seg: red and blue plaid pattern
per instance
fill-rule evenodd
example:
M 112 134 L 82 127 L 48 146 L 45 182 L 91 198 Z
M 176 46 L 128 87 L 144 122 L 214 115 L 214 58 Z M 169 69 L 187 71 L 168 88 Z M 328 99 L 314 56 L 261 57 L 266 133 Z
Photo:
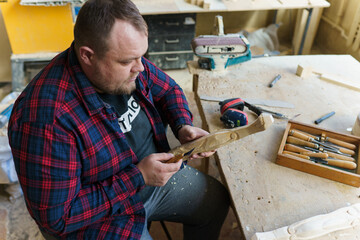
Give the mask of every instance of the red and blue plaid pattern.
M 144 187 L 144 180 L 136 165 L 139 162 L 120 129 L 114 109 L 106 106 L 100 98 L 83 72 L 71 46 L 52 60 L 29 84 L 16 101 L 9 124 L 9 138 L 16 169 L 29 212 L 42 230 L 64 239 L 140 239 L 145 219 L 145 211 L 137 193 Z M 168 123 L 173 129 L 179 124 L 191 124 L 192 118 L 187 102 L 181 89 L 172 79 L 146 59 L 142 59 L 145 70 L 138 76 L 135 96 L 147 114 L 153 129 L 157 148 L 159 152 L 169 151 L 169 146 L 166 138 L 164 122 Z

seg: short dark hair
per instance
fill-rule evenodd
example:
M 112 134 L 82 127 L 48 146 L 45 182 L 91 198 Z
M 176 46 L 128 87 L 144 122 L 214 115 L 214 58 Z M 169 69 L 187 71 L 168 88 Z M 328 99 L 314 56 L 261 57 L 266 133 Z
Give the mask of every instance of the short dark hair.
M 138 9 L 132 1 L 128 0 L 87 0 L 81 8 L 78 14 L 74 29 L 74 36 L 75 48 L 79 48 L 81 46 L 87 46 L 91 48 L 101 57 L 108 51 L 107 40 L 116 19 L 118 19 L 126 21 L 133 25 L 138 31 L 142 31 L 147 34 L 148 29 L 145 21 L 141 15 Z

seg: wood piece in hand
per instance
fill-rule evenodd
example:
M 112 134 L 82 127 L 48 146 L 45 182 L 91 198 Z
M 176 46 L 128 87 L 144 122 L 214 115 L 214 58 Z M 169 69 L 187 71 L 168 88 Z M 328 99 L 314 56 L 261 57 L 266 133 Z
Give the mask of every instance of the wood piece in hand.
M 217 149 L 230 143 L 245 137 L 252 134 L 263 131 L 270 127 L 274 121 L 272 115 L 266 113 L 262 113 L 255 121 L 248 125 L 230 129 L 219 130 L 219 131 L 209 134 L 179 146 L 168 152 L 174 154 L 174 158 L 178 158 L 179 155 L 182 156 L 183 161 L 188 160 L 191 155 L 200 153 L 209 152 Z M 167 162 L 173 162 L 172 158 Z M 192 150 L 191 154 L 186 154 Z

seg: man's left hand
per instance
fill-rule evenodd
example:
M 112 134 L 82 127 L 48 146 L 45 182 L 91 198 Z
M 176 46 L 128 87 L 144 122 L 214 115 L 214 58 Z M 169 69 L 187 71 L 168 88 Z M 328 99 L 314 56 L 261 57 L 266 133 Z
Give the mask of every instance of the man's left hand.
M 200 128 L 188 125 L 184 125 L 178 132 L 178 138 L 181 144 L 183 144 L 194 140 L 201 137 L 209 134 L 208 132 Z M 191 159 L 195 159 L 200 158 L 209 157 L 215 153 L 216 152 L 215 148 L 213 151 L 200 153 L 191 155 L 190 158 Z

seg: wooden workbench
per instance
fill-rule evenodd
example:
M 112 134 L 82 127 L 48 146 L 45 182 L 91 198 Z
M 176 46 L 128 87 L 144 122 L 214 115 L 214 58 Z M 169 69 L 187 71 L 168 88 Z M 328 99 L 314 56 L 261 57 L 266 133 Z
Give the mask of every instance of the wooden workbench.
M 234 209 L 243 233 L 246 239 L 250 239 L 254 233 L 273 230 L 319 214 L 324 214 L 349 205 L 360 202 L 360 189 L 340 183 L 281 166 L 275 163 L 278 149 L 288 120 L 275 119 L 274 124 L 266 131 L 252 135 L 219 149 L 215 155 L 224 180 L 230 191 Z M 195 75 L 195 90 L 199 98 L 204 96 L 220 98 L 228 98 L 239 97 L 249 99 L 263 99 L 280 100 L 294 104 L 295 108 L 263 107 L 275 111 L 280 112 L 290 117 L 301 114 L 293 120 L 312 125 L 314 120 L 331 111 L 336 111 L 335 115 L 319 124 L 320 127 L 350 135 L 349 129 L 354 125 L 356 118 L 360 111 L 360 91 L 353 90 L 321 80 L 315 74 L 307 78 L 302 78 L 295 75 L 298 64 L 310 65 L 320 71 L 336 74 L 339 79 L 343 79 L 355 85 L 360 83 L 360 63 L 349 55 L 314 55 L 312 56 L 285 56 L 253 59 L 244 63 L 230 67 L 224 72 L 220 73 L 196 69 L 197 62 L 189 62 L 190 71 Z M 210 133 L 224 127 L 219 119 L 220 115 L 218 103 L 198 99 L 202 117 Z M 342 239 L 360 239 L 360 226 L 356 230 L 352 229 L 331 235 L 320 239 Z M 272 89 L 267 86 L 277 74 L 281 74 L 281 78 Z M 255 117 L 250 114 L 252 122 Z
M 189 3 L 185 0 L 155 0 L 151 1 L 145 0 L 132 0 L 137 6 L 142 14 L 159 14 L 199 12 L 208 12 L 231 11 L 250 11 L 265 10 L 288 9 L 313 8 L 323 8 L 331 6 L 326 0 L 296 0 L 298 1 L 290 0 L 222 0 L 207 0 L 206 2 L 210 3 L 210 8 L 208 9 Z

